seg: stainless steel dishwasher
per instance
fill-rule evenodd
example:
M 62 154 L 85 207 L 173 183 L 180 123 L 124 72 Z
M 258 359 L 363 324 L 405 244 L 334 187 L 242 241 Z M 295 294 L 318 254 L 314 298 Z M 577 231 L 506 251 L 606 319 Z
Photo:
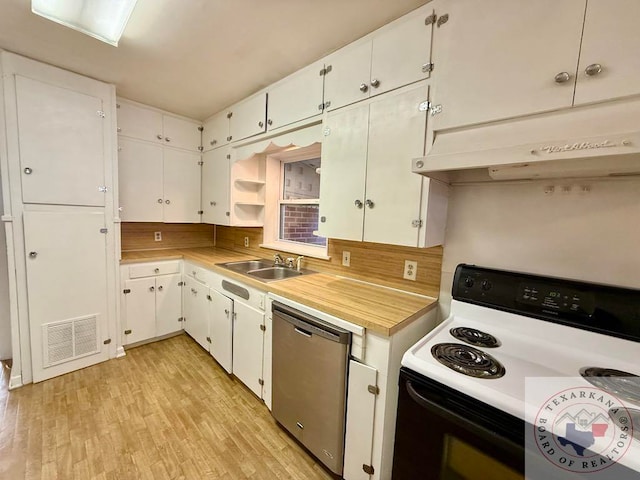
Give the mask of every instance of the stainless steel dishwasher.
M 273 302 L 273 352 L 272 356 L 273 382 L 272 414 L 278 422 L 334 473 L 341 475 L 343 471 L 347 370 L 351 338 L 350 332 L 277 302 Z

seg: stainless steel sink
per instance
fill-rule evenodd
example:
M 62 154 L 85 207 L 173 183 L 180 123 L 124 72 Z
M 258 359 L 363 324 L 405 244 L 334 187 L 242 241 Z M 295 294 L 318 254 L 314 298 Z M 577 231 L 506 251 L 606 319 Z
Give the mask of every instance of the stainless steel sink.
M 249 260 L 249 261 L 227 262 L 229 263 L 218 264 L 218 266 L 243 274 L 264 282 L 268 282 L 287 279 L 309 274 L 317 273 L 311 270 L 303 269 L 299 270 L 281 265 L 274 265 L 274 262 L 266 260 Z

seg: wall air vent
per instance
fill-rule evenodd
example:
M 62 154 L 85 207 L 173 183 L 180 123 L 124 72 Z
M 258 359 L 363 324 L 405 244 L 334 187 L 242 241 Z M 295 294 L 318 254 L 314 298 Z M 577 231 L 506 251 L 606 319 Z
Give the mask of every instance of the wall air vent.
M 98 319 L 96 315 L 86 317 L 49 323 L 42 325 L 44 354 L 43 359 L 43 368 L 74 360 L 78 358 L 100 352 L 98 328 Z

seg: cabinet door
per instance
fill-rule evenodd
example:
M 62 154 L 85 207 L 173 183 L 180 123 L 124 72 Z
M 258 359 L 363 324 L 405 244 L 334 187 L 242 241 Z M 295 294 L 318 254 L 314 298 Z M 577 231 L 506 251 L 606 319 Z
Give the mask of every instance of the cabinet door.
M 366 193 L 363 241 L 410 246 L 417 246 L 419 229 L 411 223 L 420 219 L 420 203 L 423 177 L 411 172 L 411 160 L 424 154 L 427 111 L 420 111 L 419 105 L 428 98 L 428 89 L 422 86 L 399 94 L 392 94 L 370 105 L 368 152 L 366 181 Z
M 369 97 L 372 41 L 368 40 L 349 45 L 328 56 L 325 60 L 325 64 L 330 70 L 325 77 L 324 84 L 324 102 L 330 102 L 328 109 L 332 110 L 358 101 Z
M 465 125 L 486 122 L 572 106 L 578 57 L 584 16 L 585 0 L 540 0 L 533 2 L 515 2 L 508 0 L 488 0 L 481 2 L 473 0 L 447 0 L 442 3 L 439 15 L 448 14 L 450 19 L 437 29 L 437 46 L 434 50 L 433 99 L 436 104 L 442 105 L 442 112 L 434 117 L 434 130 L 440 130 Z M 569 73 L 570 80 L 559 84 L 553 79 L 561 72 Z M 491 18 L 491 22 L 482 21 L 483 18 Z
M 159 145 L 127 138 L 120 136 L 118 140 L 119 144 L 119 152 L 118 156 L 119 168 L 118 172 L 119 180 L 119 204 L 122 209 L 120 216 L 122 221 L 135 222 L 163 222 L 163 148 Z
M 155 336 L 161 336 L 181 330 L 182 325 L 179 320 L 182 315 L 182 289 L 180 285 L 182 274 L 173 274 L 175 275 L 161 276 L 156 278 L 155 284 L 156 288 L 155 307 Z
M 425 21 L 427 16 L 433 14 L 433 8 L 425 8 L 404 17 L 394 24 L 382 29 L 374 35 L 371 59 L 371 95 L 380 94 L 417 81 L 429 78 L 429 69 L 425 68 L 430 62 L 431 54 L 431 42 L 433 22 L 426 26 Z
M 262 133 L 266 131 L 266 94 L 259 94 L 243 101 L 230 108 L 232 115 L 230 121 L 230 140 L 237 141 L 255 135 Z
M 328 113 L 324 126 L 325 136 L 323 142 L 320 193 L 320 217 L 319 230 L 320 236 L 350 240 L 362 240 L 363 228 L 363 215 L 365 174 L 366 168 L 369 105 L 359 105 Z
M 164 197 L 164 208 L 163 221 L 167 223 L 199 223 L 201 199 L 200 191 L 201 187 L 201 167 L 199 163 L 201 158 L 200 154 L 166 148 L 164 152 L 163 167 Z
M 164 142 L 163 129 L 163 121 L 161 113 L 151 109 L 139 106 L 122 101 L 118 102 L 117 117 L 118 133 L 121 135 L 158 143 Z
M 274 129 L 320 114 L 322 110 L 318 107 L 323 103 L 323 77 L 320 72 L 324 65 L 322 62 L 317 62 L 300 70 L 268 90 L 268 130 Z
M 103 342 L 110 336 L 108 331 L 106 235 L 99 231 L 105 227 L 105 212 L 83 209 L 61 208 L 56 211 L 25 211 L 23 215 L 25 241 L 29 323 L 33 375 L 34 383 L 106 360 L 109 354 Z
M 233 374 L 260 398 L 262 393 L 260 384 L 262 380 L 263 342 L 264 333 L 260 326 L 264 324 L 264 313 L 239 302 L 235 300 L 234 305 L 233 346 Z
M 230 121 L 226 110 L 215 115 L 203 126 L 202 139 L 202 143 L 205 151 L 223 146 L 229 143 L 229 133 Z
M 101 98 L 20 76 L 16 76 L 18 128 L 23 203 L 32 203 L 68 205 L 105 206 L 105 194 L 98 189 L 105 186 L 105 157 L 104 148 L 105 130 L 111 123 L 101 115 L 104 106 Z
M 125 325 L 123 325 L 124 339 L 123 344 L 130 344 L 156 337 L 156 282 L 154 278 L 141 278 L 143 279 L 126 280 L 123 288 L 130 291 L 123 295 L 125 316 L 126 320 Z
M 208 287 L 193 279 L 189 278 L 186 281 L 186 285 L 183 289 L 184 320 L 184 329 L 192 338 L 206 350 L 209 351 L 210 347 L 207 339 L 209 335 L 210 313 L 210 303 L 207 297 L 209 291 Z
M 229 148 L 219 148 L 204 153 L 203 157 L 202 178 L 202 209 L 203 213 L 202 218 L 203 223 L 222 225 L 230 225 L 230 219 L 229 209 L 230 201 L 230 159 L 228 158 Z
M 233 300 L 225 296 L 214 290 L 210 290 L 212 312 L 210 320 L 210 336 L 211 340 L 210 353 L 223 368 L 229 373 L 233 373 L 233 323 L 232 319 L 233 313 Z
M 640 3 L 633 0 L 589 0 L 586 13 L 574 103 L 577 105 L 640 93 L 640 63 L 637 58 L 640 47 L 640 30 L 637 25 L 640 14 Z M 586 70 L 590 66 L 592 75 L 587 75 Z M 601 70 L 598 74 L 596 65 L 600 65 Z
M 199 124 L 176 117 L 168 115 L 163 115 L 163 125 L 164 141 L 166 145 L 195 152 L 198 151 L 202 141 L 200 128 Z

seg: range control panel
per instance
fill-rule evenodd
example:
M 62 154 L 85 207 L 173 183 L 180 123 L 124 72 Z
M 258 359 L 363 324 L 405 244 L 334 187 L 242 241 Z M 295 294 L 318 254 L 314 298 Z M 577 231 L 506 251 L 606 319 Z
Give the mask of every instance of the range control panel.
M 545 276 L 491 269 L 470 265 L 462 264 L 457 267 L 452 290 L 453 298 L 457 300 L 582 328 L 621 337 L 640 341 L 640 290 L 629 289 Z

